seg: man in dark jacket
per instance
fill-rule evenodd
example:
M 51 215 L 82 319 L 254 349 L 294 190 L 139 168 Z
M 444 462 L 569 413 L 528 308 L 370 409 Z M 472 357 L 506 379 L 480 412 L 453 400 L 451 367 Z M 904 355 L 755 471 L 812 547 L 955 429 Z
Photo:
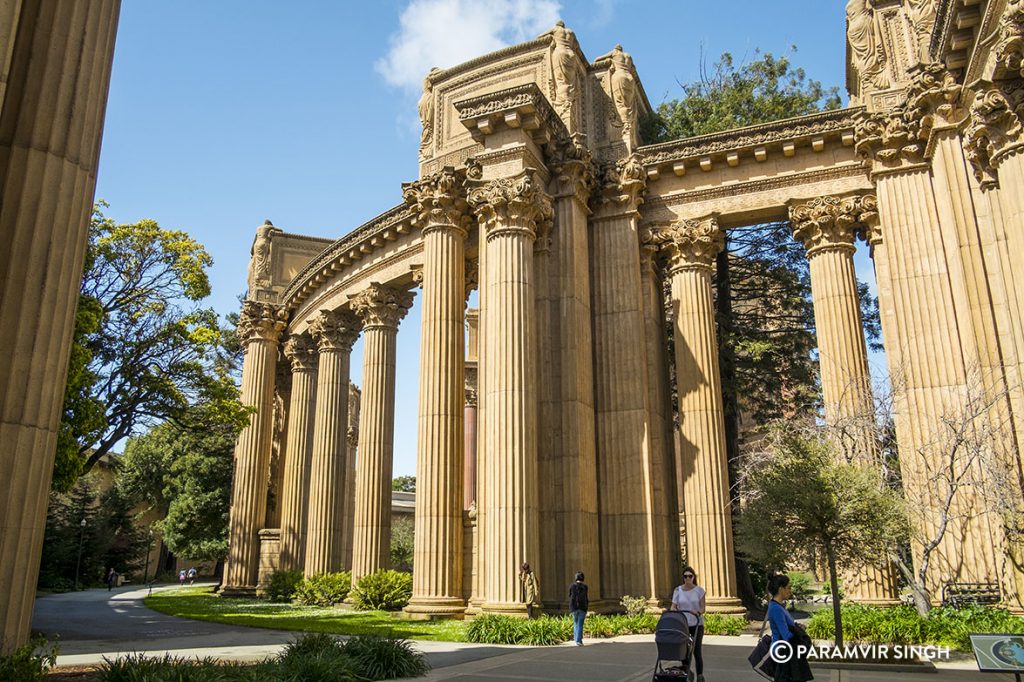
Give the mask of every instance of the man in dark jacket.
M 577 647 L 583 645 L 583 640 L 584 623 L 589 606 L 588 591 L 588 587 L 584 581 L 584 575 L 581 571 L 576 574 L 575 582 L 570 585 L 569 590 L 569 603 L 574 625 L 574 639 Z

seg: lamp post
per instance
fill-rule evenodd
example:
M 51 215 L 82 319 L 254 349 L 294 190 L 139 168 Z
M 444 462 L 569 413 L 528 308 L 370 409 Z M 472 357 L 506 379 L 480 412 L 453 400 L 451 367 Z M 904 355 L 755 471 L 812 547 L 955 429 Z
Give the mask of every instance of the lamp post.
M 79 590 L 79 578 L 81 558 L 84 535 L 84 531 L 87 524 L 86 520 L 84 516 L 80 523 L 80 540 L 78 548 L 78 553 L 76 565 L 75 584 L 75 590 Z

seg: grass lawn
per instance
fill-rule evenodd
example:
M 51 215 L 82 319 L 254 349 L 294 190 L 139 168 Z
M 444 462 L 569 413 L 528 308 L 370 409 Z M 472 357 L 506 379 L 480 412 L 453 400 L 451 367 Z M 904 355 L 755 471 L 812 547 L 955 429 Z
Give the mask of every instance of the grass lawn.
M 359 611 L 338 607 L 313 607 L 294 604 L 279 604 L 256 599 L 223 598 L 215 594 L 212 587 L 182 587 L 157 592 L 143 600 L 147 607 L 169 615 L 240 626 L 349 635 L 377 635 L 402 638 L 447 641 L 465 641 L 465 622 L 451 620 L 429 621 L 409 621 L 395 619 L 390 612 L 376 611 Z

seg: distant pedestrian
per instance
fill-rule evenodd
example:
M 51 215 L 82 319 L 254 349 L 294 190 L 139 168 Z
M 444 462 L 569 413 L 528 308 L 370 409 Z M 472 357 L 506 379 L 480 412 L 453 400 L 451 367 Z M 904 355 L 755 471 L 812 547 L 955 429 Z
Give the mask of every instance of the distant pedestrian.
M 194 567 L 190 567 L 187 574 L 190 586 L 193 585 L 197 576 L 197 569 Z
M 576 572 L 575 581 L 569 586 L 569 605 L 573 620 L 574 636 L 576 646 L 583 646 L 583 636 L 585 619 L 589 608 L 588 587 L 584 581 L 584 572 Z
M 520 579 L 523 585 L 524 595 L 524 600 L 527 606 L 527 610 L 528 618 L 532 619 L 538 615 L 540 606 L 539 580 L 531 569 L 529 564 L 525 562 L 521 565 Z
M 118 575 L 112 566 L 108 572 L 106 576 L 106 582 L 108 586 L 108 592 L 116 585 Z
M 695 682 L 704 682 L 703 672 L 702 641 L 704 633 L 704 613 L 706 609 L 706 591 L 697 584 L 697 577 L 695 571 L 692 567 L 688 566 L 683 569 L 682 575 L 683 581 L 675 590 L 672 597 L 672 609 L 682 612 L 685 616 L 693 641 L 690 652 L 695 660 Z
M 184 569 L 180 569 L 178 577 L 180 586 L 184 586 L 186 579 L 186 570 Z

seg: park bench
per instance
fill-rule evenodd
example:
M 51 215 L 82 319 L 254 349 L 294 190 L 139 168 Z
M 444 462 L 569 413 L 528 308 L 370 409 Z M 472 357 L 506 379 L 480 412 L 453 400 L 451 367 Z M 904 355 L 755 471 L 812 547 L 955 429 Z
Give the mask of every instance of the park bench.
M 951 606 L 955 608 L 962 608 L 969 605 L 992 605 L 1000 603 L 1002 599 L 1000 587 L 997 583 L 962 583 L 950 582 L 943 586 L 942 595 L 942 602 L 944 606 Z

